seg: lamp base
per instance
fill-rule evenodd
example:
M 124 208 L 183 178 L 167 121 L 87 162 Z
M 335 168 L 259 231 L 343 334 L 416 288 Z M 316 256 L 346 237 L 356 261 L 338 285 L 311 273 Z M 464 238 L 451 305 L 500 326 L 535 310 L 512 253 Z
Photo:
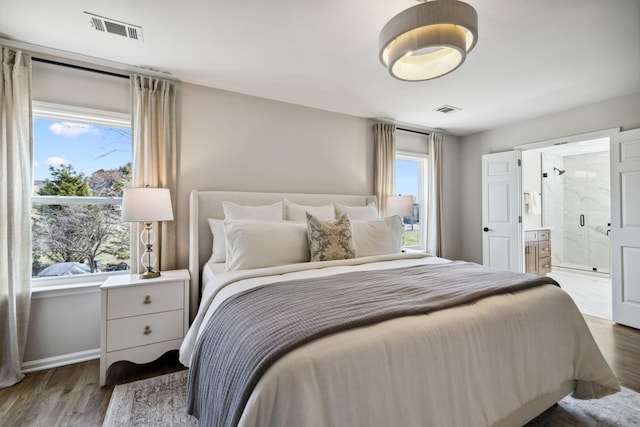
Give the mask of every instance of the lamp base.
M 148 279 L 160 277 L 160 275 L 161 275 L 159 271 L 147 271 L 138 275 L 139 278 L 142 279 Z

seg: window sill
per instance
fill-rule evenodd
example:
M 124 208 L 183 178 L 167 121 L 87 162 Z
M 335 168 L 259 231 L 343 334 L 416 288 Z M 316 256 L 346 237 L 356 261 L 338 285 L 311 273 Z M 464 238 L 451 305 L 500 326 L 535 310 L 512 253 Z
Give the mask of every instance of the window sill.
M 109 277 L 115 275 L 129 274 L 129 271 L 116 273 L 89 275 L 82 277 L 78 277 L 68 276 L 48 279 L 35 279 L 38 283 L 34 285 L 32 280 L 32 286 L 31 291 L 32 295 L 32 299 L 56 297 L 68 295 L 73 295 L 99 292 L 100 285 Z

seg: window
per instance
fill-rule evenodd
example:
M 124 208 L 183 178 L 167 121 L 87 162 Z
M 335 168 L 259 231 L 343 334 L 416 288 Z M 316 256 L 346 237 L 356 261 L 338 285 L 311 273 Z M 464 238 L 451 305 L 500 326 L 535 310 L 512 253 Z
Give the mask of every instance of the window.
M 400 195 L 411 195 L 414 200 L 414 209 L 413 216 L 409 217 L 403 217 L 404 230 L 403 234 L 405 247 L 424 250 L 426 246 L 424 228 L 426 224 L 423 220 L 426 213 L 425 204 L 426 175 L 427 159 L 425 155 L 410 153 L 396 152 L 395 167 L 395 194 Z
M 35 287 L 61 282 L 86 282 L 97 275 L 128 270 L 130 233 L 129 225 L 120 221 L 121 189 L 129 184 L 131 177 L 132 145 L 129 115 L 33 101 L 34 166 L 33 170 L 34 182 L 31 217 L 33 237 L 32 260 L 32 282 Z

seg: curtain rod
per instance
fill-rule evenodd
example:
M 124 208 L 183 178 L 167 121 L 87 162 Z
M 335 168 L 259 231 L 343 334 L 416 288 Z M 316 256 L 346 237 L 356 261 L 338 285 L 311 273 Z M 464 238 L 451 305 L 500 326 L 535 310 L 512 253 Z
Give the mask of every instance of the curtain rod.
M 179 82 L 179 78 L 169 74 L 140 67 L 76 53 L 65 51 L 59 49 L 11 40 L 0 37 L 0 46 L 4 46 L 21 50 L 35 58 L 49 60 L 64 66 L 78 67 L 82 67 L 88 71 L 93 71 L 111 73 L 119 77 L 124 75 L 128 78 L 133 74 L 137 74 L 149 77 L 156 77 L 168 80 Z M 86 64 L 86 68 L 84 65 L 77 65 L 77 63 Z
M 32 57 L 33 61 L 65 67 L 85 71 L 97 73 L 110 76 L 127 79 L 131 79 L 129 75 L 121 74 L 116 73 L 98 69 L 92 68 L 71 64 L 61 62 L 42 58 L 36 57 Z
M 398 130 L 415 133 L 427 136 L 431 134 L 427 132 L 410 129 L 398 127 L 396 129 Z

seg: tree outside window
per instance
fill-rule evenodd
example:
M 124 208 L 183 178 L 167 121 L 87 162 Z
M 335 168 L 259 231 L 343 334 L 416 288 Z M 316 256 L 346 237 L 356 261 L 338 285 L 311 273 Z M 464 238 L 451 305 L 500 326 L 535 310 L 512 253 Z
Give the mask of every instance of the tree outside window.
M 34 190 L 32 198 L 32 223 L 33 237 L 32 276 L 37 278 L 128 270 L 130 233 L 129 225 L 120 221 L 120 206 L 123 188 L 131 182 L 131 133 L 127 120 L 117 124 L 128 127 L 114 126 L 112 118 L 109 122 L 109 126 L 102 124 L 98 116 L 94 125 L 84 114 L 81 122 L 63 121 L 34 114 Z

